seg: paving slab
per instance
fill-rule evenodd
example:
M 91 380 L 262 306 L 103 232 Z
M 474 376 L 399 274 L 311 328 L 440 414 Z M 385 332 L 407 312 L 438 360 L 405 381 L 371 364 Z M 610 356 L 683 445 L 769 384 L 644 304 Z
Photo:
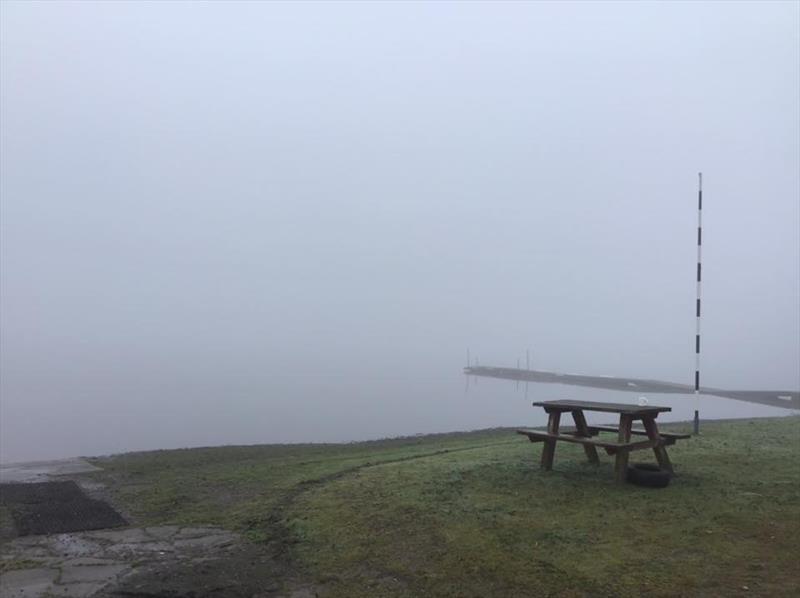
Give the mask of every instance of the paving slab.
M 221 534 L 228 534 L 227 530 L 220 528 L 208 526 L 210 527 L 185 527 L 180 529 L 175 538 L 182 539 Z
M 84 598 L 116 588 L 128 583 L 131 576 L 147 580 L 155 588 L 163 586 L 171 591 L 187 581 L 187 574 L 196 582 L 196 575 L 206 576 L 212 571 L 220 578 L 213 583 L 229 583 L 230 574 L 225 567 L 218 567 L 220 550 L 235 550 L 239 536 L 221 528 L 201 527 L 180 529 L 176 526 L 157 526 L 149 528 L 132 528 L 99 532 L 81 532 L 43 536 L 30 536 L 9 541 L 2 545 L 2 559 L 18 560 L 30 568 L 10 571 L 0 576 L 0 596 L 6 598 L 66 596 Z M 180 571 L 184 577 L 173 579 L 172 571 Z
M 15 553 L 3 556 L 3 566 L 8 570 L 35 569 L 43 568 L 50 569 L 58 569 L 64 559 L 50 556 L 37 556 L 31 557 L 27 555 Z M 3 570 L 0 566 L 0 571 Z
M 27 536 L 25 537 L 14 538 L 13 543 L 19 547 L 27 547 L 48 546 L 48 536 Z
M 52 556 L 52 552 L 45 547 L 39 546 L 22 546 L 14 549 L 13 553 L 4 553 L 3 559 L 23 559 L 38 560 L 45 559 Z
M 175 535 L 179 530 L 179 526 L 171 525 L 166 526 L 152 527 L 145 528 L 145 532 L 149 535 L 155 538 L 160 539 L 166 539 L 171 537 Z
M 54 587 L 53 584 L 59 572 L 57 569 L 41 568 L 35 569 L 15 570 L 0 574 L 0 594 L 5 598 L 38 597 L 43 595 Z
M 78 598 L 87 598 L 94 595 L 108 585 L 108 582 L 81 582 L 65 585 L 56 585 L 45 598 L 57 598 L 61 597 Z
M 122 573 L 130 569 L 132 566 L 125 564 L 86 565 L 78 566 L 63 565 L 61 571 L 61 575 L 58 581 L 59 584 L 67 584 L 75 582 L 101 582 L 106 583 L 114 580 Z
M 122 564 L 120 561 L 111 559 L 86 557 L 79 558 L 62 561 L 63 566 L 75 567 L 76 566 L 103 565 L 117 565 Z
M 98 554 L 102 549 L 99 543 L 78 534 L 59 534 L 57 535 L 48 537 L 48 548 L 55 554 L 65 557 L 75 557 L 93 555 Z
M 128 544 L 153 541 L 153 537 L 147 533 L 141 528 L 129 528 L 122 529 L 95 531 L 89 532 L 85 535 L 89 538 L 99 541 Z
M 133 558 L 137 556 L 149 556 L 174 552 L 176 548 L 173 544 L 166 542 L 149 542 L 145 543 L 119 544 L 110 546 L 105 550 L 110 554 L 121 557 Z
M 214 535 L 210 536 L 206 536 L 184 539 L 176 539 L 173 543 L 176 549 L 197 548 L 220 548 L 232 544 L 235 539 L 233 536 L 227 535 Z

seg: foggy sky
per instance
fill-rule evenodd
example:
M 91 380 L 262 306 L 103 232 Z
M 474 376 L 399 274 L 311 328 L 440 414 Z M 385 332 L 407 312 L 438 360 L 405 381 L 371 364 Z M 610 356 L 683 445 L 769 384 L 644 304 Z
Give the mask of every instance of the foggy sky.
M 22 457 L 163 446 L 182 415 L 196 410 L 254 425 L 248 401 L 270 414 L 259 439 L 237 437 L 235 423 L 225 438 L 185 436 L 184 443 L 309 440 L 321 414 L 341 413 L 372 427 L 327 430 L 329 438 L 374 437 L 385 433 L 380 413 L 426 413 L 396 433 L 482 425 L 463 421 L 420 381 L 458 375 L 468 347 L 482 364 L 513 366 L 529 347 L 538 368 L 693 382 L 697 171 L 704 171 L 703 384 L 727 388 L 798 388 L 800 379 L 800 7 L 797 3 L 351 3 L 2 3 L 0 62 L 0 410 L 0 452 Z M 380 380 L 414 380 L 407 392 L 383 393 Z M 71 416 L 121 426 L 86 431 Z M 286 391 L 311 378 L 317 380 L 307 393 Z M 129 419 L 133 441 L 118 440 Z M 18 448 L 34 437 L 41 450 Z

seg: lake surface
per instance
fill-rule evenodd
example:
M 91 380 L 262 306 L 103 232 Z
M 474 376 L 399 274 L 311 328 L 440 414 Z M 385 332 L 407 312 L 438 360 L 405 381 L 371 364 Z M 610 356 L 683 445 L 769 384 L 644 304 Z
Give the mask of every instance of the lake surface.
M 543 409 L 531 407 L 532 400 L 573 399 L 636 403 L 638 394 L 550 384 L 529 383 L 526 398 L 525 383 L 485 378 L 471 378 L 467 389 L 466 377 L 459 372 L 443 377 L 264 376 L 254 380 L 224 383 L 129 380 L 60 381 L 42 380 L 5 386 L 0 421 L 0 461 L 11 462 L 107 454 L 138 450 L 241 444 L 354 441 L 415 434 L 467 430 L 501 426 L 535 426 L 547 423 Z M 737 418 L 791 415 L 794 411 L 709 396 L 701 397 L 701 417 L 705 419 Z M 647 395 L 650 404 L 671 406 L 674 411 L 660 415 L 659 421 L 691 420 L 695 403 L 692 395 Z M 591 423 L 610 422 L 614 416 L 587 413 Z

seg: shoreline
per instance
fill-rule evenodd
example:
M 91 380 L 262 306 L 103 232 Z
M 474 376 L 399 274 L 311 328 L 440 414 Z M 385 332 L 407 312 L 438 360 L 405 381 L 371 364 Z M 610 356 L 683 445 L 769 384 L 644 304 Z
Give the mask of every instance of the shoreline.
M 499 426 L 466 430 L 456 430 L 443 432 L 423 433 L 375 438 L 334 442 L 301 442 L 204 445 L 182 447 L 135 450 L 95 455 L 83 455 L 26 461 L 0 462 L 0 481 L 3 477 L 1 470 L 22 467 L 56 467 L 63 464 L 67 466 L 79 460 L 90 462 L 94 460 L 99 461 L 123 455 L 142 455 L 151 453 L 229 448 L 278 447 L 304 447 L 308 446 L 319 447 L 329 446 L 334 447 L 375 444 L 390 442 L 402 443 L 412 441 L 421 441 L 432 440 L 438 437 L 458 437 L 459 435 L 484 434 L 506 431 L 513 432 L 522 427 L 535 430 L 546 429 L 546 424 L 532 426 L 523 424 L 512 426 Z M 715 423 L 738 422 L 752 420 L 780 419 L 796 417 L 800 419 L 800 413 L 790 413 L 780 416 L 775 415 L 734 418 L 701 419 L 701 423 Z M 661 427 L 667 428 L 672 426 L 693 425 L 692 420 L 680 420 L 660 423 Z M 599 425 L 613 424 L 615 422 L 603 422 Z

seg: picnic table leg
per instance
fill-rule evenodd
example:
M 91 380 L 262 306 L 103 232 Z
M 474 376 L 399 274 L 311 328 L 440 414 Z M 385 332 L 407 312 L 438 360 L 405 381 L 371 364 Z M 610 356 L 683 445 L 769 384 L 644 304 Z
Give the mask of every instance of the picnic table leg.
M 556 443 L 556 439 L 548 439 L 544 441 L 541 459 L 541 468 L 547 471 L 551 470 L 552 468 Z M 551 434 L 558 434 L 560 421 L 560 417 L 561 413 L 557 411 L 549 412 L 548 433 Z
M 672 473 L 673 469 L 664 444 L 658 432 L 657 425 L 654 417 L 643 417 L 643 424 L 648 437 L 654 444 L 653 449 L 660 468 Z
M 615 466 L 615 478 L 618 483 L 624 483 L 627 478 L 627 471 L 629 454 L 630 450 L 621 448 L 616 451 Z M 625 414 L 621 414 L 619 427 L 618 440 L 621 444 L 630 442 L 632 423 L 632 416 Z
M 576 426 L 577 435 L 583 437 L 590 438 L 591 436 L 588 429 L 588 425 L 582 410 L 576 410 L 571 412 Z M 599 459 L 596 447 L 589 445 L 584 445 L 584 450 L 589 461 L 594 464 L 599 464 Z

